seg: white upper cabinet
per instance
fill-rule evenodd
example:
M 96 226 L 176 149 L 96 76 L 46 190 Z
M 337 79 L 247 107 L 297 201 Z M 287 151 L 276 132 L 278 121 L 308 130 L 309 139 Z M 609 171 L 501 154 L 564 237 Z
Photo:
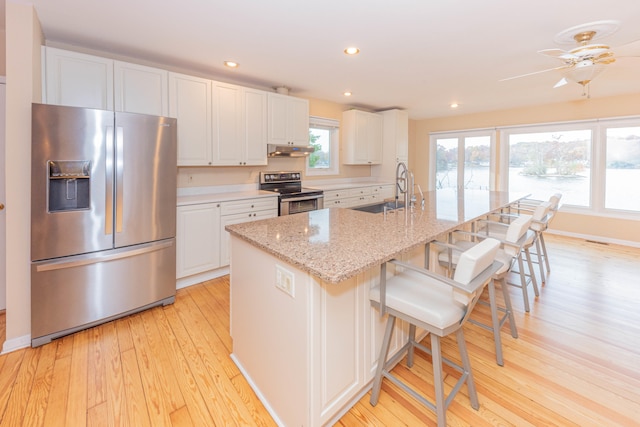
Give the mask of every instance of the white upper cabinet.
M 165 70 L 119 61 L 114 61 L 114 91 L 115 111 L 155 115 L 156 116 L 168 116 L 168 72 Z
M 44 68 L 45 102 L 49 104 L 90 108 L 164 116 L 168 115 L 168 71 L 109 59 L 101 57 L 54 48 L 44 47 Z
M 213 116 L 212 120 L 213 156 L 211 165 L 238 165 L 242 163 L 242 155 L 243 151 L 242 142 L 242 88 L 238 86 L 234 85 L 217 82 L 212 82 L 212 88 L 213 92 L 212 97 L 213 104 L 212 108 Z
M 44 78 L 46 98 L 42 101 L 49 104 L 109 110 L 113 110 L 114 106 L 113 101 L 113 61 L 105 58 L 63 50 L 55 48 L 45 47 Z
M 226 166 L 267 165 L 266 141 L 267 137 L 267 92 L 176 73 L 169 73 L 169 115 L 178 119 L 178 166 Z
M 269 139 L 267 143 L 281 145 L 294 145 L 305 146 L 309 145 L 309 105 L 308 100 L 274 93 L 268 93 Z
M 379 113 L 383 118 L 383 150 L 384 154 L 383 161 L 380 165 L 371 168 L 371 175 L 383 180 L 391 181 L 395 180 L 396 167 L 398 162 L 408 162 L 408 113 L 405 111 L 394 109 L 393 110 L 383 111 Z
M 344 164 L 365 165 L 372 165 L 382 163 L 382 134 L 383 128 L 382 116 L 376 113 L 372 113 L 356 110 L 343 111 L 341 130 L 345 157 L 343 161 Z
M 211 80 L 175 73 L 169 73 L 169 115 L 178 119 L 178 166 L 211 165 L 211 116 Z
M 267 152 L 266 148 L 267 132 L 267 92 L 219 82 L 212 82 L 213 117 L 212 121 L 213 131 L 213 152 L 212 165 L 228 166 L 263 165 L 267 165 Z
M 267 165 L 267 158 L 266 149 L 268 134 L 268 117 L 267 92 L 248 88 L 244 88 L 243 93 L 244 116 L 243 121 L 245 156 L 246 165 Z

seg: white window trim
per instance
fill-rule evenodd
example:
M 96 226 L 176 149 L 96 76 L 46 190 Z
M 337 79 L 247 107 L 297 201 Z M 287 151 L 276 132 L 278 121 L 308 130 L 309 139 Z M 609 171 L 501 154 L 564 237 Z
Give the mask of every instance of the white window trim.
M 624 117 L 560 122 L 518 126 L 511 126 L 499 128 L 500 136 L 500 177 L 499 188 L 508 191 L 509 150 L 508 138 L 510 134 L 547 132 L 557 130 L 591 129 L 592 134 L 591 149 L 591 166 L 590 207 L 563 204 L 561 210 L 566 212 L 615 218 L 632 219 L 638 219 L 640 214 L 629 211 L 605 208 L 606 150 L 606 129 L 612 127 L 640 127 L 640 116 Z
M 436 159 L 437 139 L 458 139 L 458 164 L 463 166 L 465 157 L 464 144 L 465 138 L 469 137 L 490 136 L 490 175 L 489 180 L 490 190 L 495 191 L 497 154 L 496 145 L 496 130 L 491 127 L 486 129 L 480 129 L 446 132 L 434 132 L 430 133 L 429 156 L 429 169 L 428 186 L 430 191 L 436 190 Z M 464 167 L 458 167 L 457 183 L 464 183 Z
M 309 127 L 312 128 L 314 127 L 327 129 L 331 130 L 331 139 L 330 143 L 331 157 L 331 167 L 324 169 L 309 168 L 308 159 L 305 159 L 305 176 L 322 176 L 339 175 L 339 121 L 335 119 L 326 118 L 314 116 L 309 116 Z

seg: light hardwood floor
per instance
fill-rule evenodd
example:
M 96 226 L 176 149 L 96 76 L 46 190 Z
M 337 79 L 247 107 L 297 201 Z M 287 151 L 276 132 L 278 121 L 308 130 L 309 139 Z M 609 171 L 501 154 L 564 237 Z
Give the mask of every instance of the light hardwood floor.
M 103 425 L 156 426 L 270 426 L 275 424 L 229 357 L 232 342 L 229 333 L 229 286 L 227 277 L 179 290 L 175 305 L 151 310 L 68 336 L 36 349 L 24 349 L 0 356 L 0 426 L 99 426 Z M 512 339 L 506 326 L 503 330 L 505 367 L 496 366 L 491 333 L 469 323 L 465 330 L 481 406 L 478 412 L 470 408 L 465 387 L 452 403 L 446 417 L 451 426 L 509 425 L 514 426 L 637 426 L 640 419 L 640 250 L 549 236 L 548 242 L 553 270 L 529 314 L 524 313 L 520 290 L 510 287 L 520 338 Z M 368 394 L 337 423 L 342 426 L 399 426 L 434 425 L 435 416 L 385 380 L 379 404 L 371 407 Z M 401 361 L 394 371 L 432 396 L 429 358 L 423 354 L 410 372 Z M 445 352 L 457 358 L 453 340 L 444 340 Z M 488 309 L 478 304 L 473 316 L 487 319 Z M 453 384 L 455 374 L 447 370 L 446 384 Z

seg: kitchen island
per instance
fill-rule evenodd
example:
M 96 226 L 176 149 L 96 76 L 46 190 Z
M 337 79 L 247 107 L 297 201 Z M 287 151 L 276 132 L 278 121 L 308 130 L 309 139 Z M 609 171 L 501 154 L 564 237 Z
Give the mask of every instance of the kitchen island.
M 466 223 L 510 204 L 524 196 L 500 192 L 442 190 L 425 193 L 426 209 L 407 212 L 400 210 L 384 214 L 375 214 L 335 208 L 228 226 L 232 239 L 230 278 L 231 282 L 231 335 L 233 339 L 232 357 L 278 424 L 289 426 L 316 426 L 332 424 L 369 390 L 374 373 L 385 321 L 369 303 L 369 287 L 377 285 L 381 264 L 393 258 L 399 258 L 422 265 L 427 243 Z M 391 358 L 402 346 L 407 334 L 407 327 L 399 321 L 390 354 Z

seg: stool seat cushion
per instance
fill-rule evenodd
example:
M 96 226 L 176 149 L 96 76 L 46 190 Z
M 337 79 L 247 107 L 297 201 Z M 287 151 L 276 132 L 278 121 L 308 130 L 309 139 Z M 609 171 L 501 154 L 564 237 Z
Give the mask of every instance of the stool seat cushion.
M 451 287 L 438 281 L 412 271 L 405 271 L 388 279 L 386 286 L 386 307 L 398 311 L 423 322 L 444 329 L 460 321 L 465 316 L 466 305 L 456 301 Z M 375 287 L 370 290 L 370 299 L 379 303 L 380 299 L 380 287 Z

